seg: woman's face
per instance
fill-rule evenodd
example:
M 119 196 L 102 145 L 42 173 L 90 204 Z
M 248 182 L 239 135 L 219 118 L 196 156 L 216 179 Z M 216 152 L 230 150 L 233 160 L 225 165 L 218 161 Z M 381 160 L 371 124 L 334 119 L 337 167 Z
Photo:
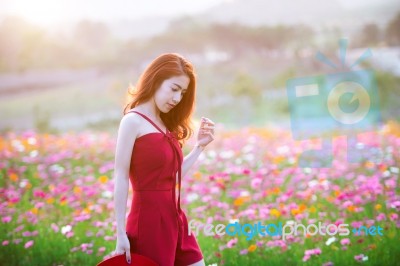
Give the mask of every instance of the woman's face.
M 168 113 L 172 108 L 180 102 L 183 96 L 186 91 L 190 81 L 189 77 L 186 75 L 181 75 L 177 76 L 174 76 L 168 79 L 164 80 L 159 88 L 154 95 L 154 99 L 157 107 L 160 111 L 164 113 Z

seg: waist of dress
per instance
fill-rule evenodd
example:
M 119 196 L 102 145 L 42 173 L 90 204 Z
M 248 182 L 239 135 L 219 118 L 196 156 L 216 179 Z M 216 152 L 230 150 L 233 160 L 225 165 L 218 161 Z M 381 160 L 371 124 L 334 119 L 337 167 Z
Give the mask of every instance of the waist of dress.
M 150 189 L 133 189 L 134 192 L 157 192 L 170 191 L 174 189 L 172 186 L 171 188 L 163 189 L 152 189 L 154 188 Z

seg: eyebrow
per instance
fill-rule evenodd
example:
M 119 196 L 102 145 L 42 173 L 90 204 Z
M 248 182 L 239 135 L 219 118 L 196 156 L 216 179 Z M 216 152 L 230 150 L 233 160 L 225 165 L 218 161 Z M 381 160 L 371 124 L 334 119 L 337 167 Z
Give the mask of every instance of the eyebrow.
M 179 84 L 173 83 L 173 84 L 177 86 L 182 90 L 182 88 Z M 186 89 L 182 91 L 187 91 L 187 89 Z

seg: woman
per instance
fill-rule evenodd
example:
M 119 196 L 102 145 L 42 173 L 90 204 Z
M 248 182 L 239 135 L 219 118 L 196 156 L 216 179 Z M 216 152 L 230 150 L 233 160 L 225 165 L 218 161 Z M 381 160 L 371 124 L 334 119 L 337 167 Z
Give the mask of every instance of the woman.
M 188 171 L 205 147 L 213 141 L 214 123 L 207 118 L 203 118 L 197 136 L 196 144 L 191 152 L 184 158 L 181 149 L 184 143 L 193 133 L 190 124 L 194 106 L 196 83 L 196 78 L 192 64 L 178 54 L 162 54 L 149 65 L 141 76 L 133 92 L 131 100 L 125 108 L 118 132 L 115 161 L 115 184 L 114 195 L 115 213 L 117 224 L 117 242 L 114 254 L 126 254 L 126 259 L 130 264 L 130 251 L 149 257 L 160 265 L 205 265 L 202 253 L 193 234 L 189 236 L 187 219 L 180 206 L 180 189 L 181 179 Z M 129 179 L 132 183 L 133 195 L 132 206 L 125 225 L 125 218 Z

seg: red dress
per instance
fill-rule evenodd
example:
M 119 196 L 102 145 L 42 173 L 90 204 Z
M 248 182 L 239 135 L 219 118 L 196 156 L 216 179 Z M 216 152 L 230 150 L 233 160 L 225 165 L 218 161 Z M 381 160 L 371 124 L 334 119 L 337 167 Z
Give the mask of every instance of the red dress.
M 183 157 L 182 151 L 177 140 L 171 132 L 164 133 L 157 125 L 146 116 L 136 111 L 130 111 L 138 114 L 147 120 L 159 131 L 146 134 L 136 139 L 132 152 L 129 177 L 132 185 L 133 195 L 130 213 L 127 219 L 126 231 L 131 247 L 131 251 L 151 258 L 160 265 L 188 265 L 199 261 L 204 258 L 194 235 L 188 235 L 188 222 L 185 214 L 180 207 L 181 168 Z M 176 201 L 176 173 L 178 173 L 178 198 Z

